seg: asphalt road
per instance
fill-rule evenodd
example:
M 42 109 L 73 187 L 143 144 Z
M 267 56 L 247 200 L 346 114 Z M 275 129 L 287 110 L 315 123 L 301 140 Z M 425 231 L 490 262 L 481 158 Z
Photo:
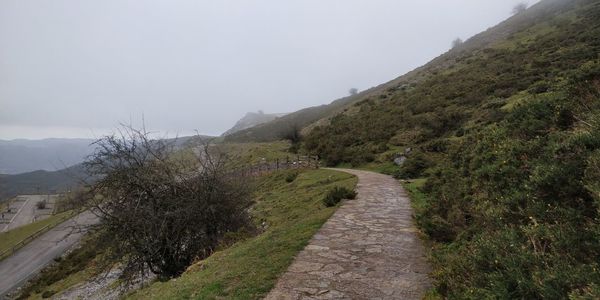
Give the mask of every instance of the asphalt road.
M 10 224 L 16 217 L 19 213 L 23 205 L 27 203 L 27 199 L 19 196 L 9 202 L 9 207 L 3 208 L 1 212 L 2 214 L 1 219 L 2 217 L 2 224 L 0 230 L 0 232 L 4 232 L 8 230 Z M 10 210 L 7 209 L 10 208 Z
M 90 212 L 84 212 L 72 219 L 66 221 L 60 224 L 31 242 L 11 256 L 1 261 L 0 262 L 0 299 L 3 299 L 7 293 L 12 291 L 24 283 L 48 264 L 55 258 L 61 256 L 65 251 L 78 242 L 85 233 L 85 229 L 82 230 L 82 226 L 93 224 L 97 222 L 97 217 Z

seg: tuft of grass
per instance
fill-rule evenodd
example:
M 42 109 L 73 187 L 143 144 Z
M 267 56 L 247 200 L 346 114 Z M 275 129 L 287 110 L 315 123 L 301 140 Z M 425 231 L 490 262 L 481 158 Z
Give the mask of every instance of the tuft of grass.
M 300 172 L 292 183 L 286 183 L 287 172 L 277 172 L 259 179 L 257 183 L 256 204 L 252 211 L 254 219 L 258 224 L 266 224 L 266 230 L 260 235 L 238 242 L 226 249 L 217 252 L 208 258 L 193 265 L 180 277 L 166 282 L 157 282 L 128 296 L 131 299 L 261 299 L 271 290 L 280 274 L 284 272 L 292 262 L 295 255 L 305 247 L 310 239 L 322 225 L 334 212 L 335 208 L 323 208 L 321 201 L 328 191 L 337 186 L 351 190 L 355 187 L 357 180 L 353 175 L 330 170 L 306 170 Z
M 285 181 L 288 183 L 290 183 L 294 181 L 297 177 L 299 173 L 297 172 L 291 172 L 287 175 L 286 176 Z
M 423 222 L 427 220 L 424 215 L 428 206 L 428 201 L 430 201 L 427 194 L 422 190 L 427 182 L 427 178 L 415 179 L 402 181 L 402 185 L 408 193 L 411 201 L 411 205 L 414 211 L 416 221 L 420 228 L 423 228 Z M 439 300 L 444 298 L 437 289 L 436 287 L 433 287 L 427 291 L 423 299 L 428 300 Z M 426 245 L 432 245 L 431 241 L 426 238 L 423 234 L 422 239 Z M 428 251 L 429 259 L 431 263 L 431 252 Z
M 419 179 L 415 179 L 403 181 L 403 187 L 408 191 L 411 201 L 413 208 L 417 214 L 425 209 L 427 201 L 427 196 L 422 190 L 427 180 L 424 177 Z
M 343 187 L 336 186 L 328 192 L 326 196 L 323 198 L 322 202 L 324 203 L 326 207 L 332 207 L 338 204 L 341 200 L 346 199 L 355 199 L 357 193 L 353 190 Z

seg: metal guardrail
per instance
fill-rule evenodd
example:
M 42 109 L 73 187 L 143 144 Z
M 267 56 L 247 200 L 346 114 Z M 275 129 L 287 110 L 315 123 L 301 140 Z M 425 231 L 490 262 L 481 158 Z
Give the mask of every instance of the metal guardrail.
M 18 242 L 9 248 L 1 252 L 0 253 L 0 261 L 10 256 L 33 240 L 34 239 L 47 232 L 61 223 L 65 221 L 73 216 L 73 214 L 67 214 L 66 216 L 59 218 L 56 222 L 48 224 L 22 240 Z

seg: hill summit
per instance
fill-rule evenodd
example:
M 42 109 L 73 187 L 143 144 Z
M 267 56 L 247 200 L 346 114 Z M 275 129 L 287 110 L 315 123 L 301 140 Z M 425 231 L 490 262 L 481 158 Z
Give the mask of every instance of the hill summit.
M 226 136 L 255 126 L 270 122 L 278 118 L 286 115 L 285 113 L 273 114 L 267 114 L 260 110 L 257 112 L 248 112 L 244 117 L 237 121 L 235 125 L 224 133 L 223 132 L 222 136 Z

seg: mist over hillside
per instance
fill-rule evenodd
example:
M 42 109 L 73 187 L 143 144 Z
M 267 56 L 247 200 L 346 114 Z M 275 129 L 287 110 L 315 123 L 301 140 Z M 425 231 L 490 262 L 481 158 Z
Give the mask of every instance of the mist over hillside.
M 272 121 L 278 118 L 286 115 L 285 113 L 273 114 L 268 114 L 261 111 L 256 112 L 248 112 L 244 117 L 237 121 L 235 125 L 224 133 L 223 132 L 222 136 L 227 136 L 243 130 L 249 128 L 262 124 Z

